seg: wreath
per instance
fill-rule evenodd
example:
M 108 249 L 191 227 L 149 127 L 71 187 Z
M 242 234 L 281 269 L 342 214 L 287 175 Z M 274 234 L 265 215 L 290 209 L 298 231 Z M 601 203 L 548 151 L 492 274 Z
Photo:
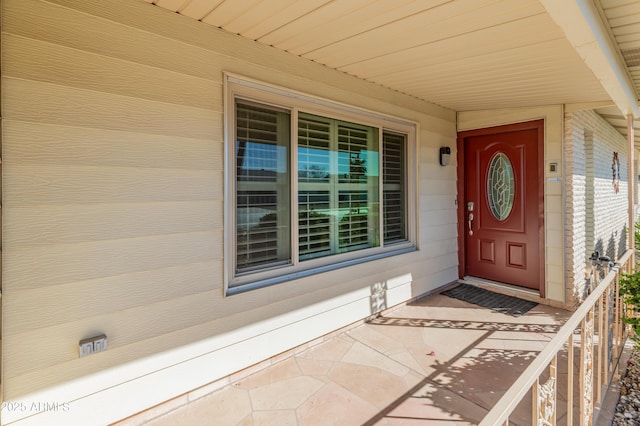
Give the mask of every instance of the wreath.
M 613 154 L 612 171 L 613 185 L 615 193 L 619 193 L 620 173 L 620 164 L 618 156 L 618 152 L 614 152 Z

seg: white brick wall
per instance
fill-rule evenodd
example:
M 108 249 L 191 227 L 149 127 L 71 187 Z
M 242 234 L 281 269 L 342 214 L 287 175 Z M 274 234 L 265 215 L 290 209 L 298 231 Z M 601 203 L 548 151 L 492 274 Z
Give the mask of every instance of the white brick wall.
M 567 301 L 569 305 L 576 305 L 582 301 L 588 292 L 592 278 L 589 257 L 595 250 L 616 260 L 626 249 L 628 244 L 628 202 L 627 191 L 628 185 L 626 139 L 593 111 L 579 111 L 565 114 L 565 187 L 566 195 L 565 228 L 567 258 L 566 269 L 566 278 Z M 620 169 L 619 192 L 615 192 L 612 169 L 614 152 L 618 153 Z

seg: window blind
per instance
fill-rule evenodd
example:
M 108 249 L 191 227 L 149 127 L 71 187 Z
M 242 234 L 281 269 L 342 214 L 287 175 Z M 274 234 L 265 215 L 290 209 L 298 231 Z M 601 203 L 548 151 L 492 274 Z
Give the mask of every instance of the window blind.
M 298 119 L 298 174 L 299 180 L 298 203 L 298 211 L 299 259 L 303 260 L 328 255 L 332 253 L 332 226 L 330 187 L 331 175 L 331 139 L 332 129 L 330 120 L 301 113 Z
M 370 179 L 367 167 L 374 169 L 378 166 L 368 164 L 372 155 L 377 156 L 377 145 L 374 128 L 338 120 L 301 113 L 298 119 L 298 134 L 299 220 L 298 227 L 300 260 L 308 259 L 375 246 L 379 240 L 376 229 L 378 202 L 378 183 L 376 178 Z
M 331 217 L 328 213 L 330 210 L 330 199 L 328 191 L 299 191 L 298 197 L 299 215 L 299 255 L 301 260 L 331 254 Z
M 248 103 L 236 103 L 236 221 L 237 225 L 236 244 L 236 270 L 241 271 L 262 265 L 289 261 L 290 232 L 289 227 L 289 180 L 287 171 L 289 135 L 289 116 L 287 112 L 271 109 Z
M 364 246 L 370 246 L 369 225 L 368 191 L 339 191 L 339 208 L 341 212 L 348 212 L 340 219 L 339 228 L 339 245 L 341 250 L 349 251 Z
M 407 237 L 406 225 L 405 186 L 405 164 L 406 136 L 392 133 L 384 132 L 383 135 L 383 225 L 384 243 L 390 243 L 400 241 L 406 241 Z
M 299 182 L 303 183 L 320 182 L 329 182 L 331 171 L 331 157 L 330 153 L 331 135 L 330 121 L 305 115 L 301 115 L 298 120 L 298 174 Z
M 339 183 L 367 183 L 367 171 L 366 156 L 371 137 L 370 132 L 364 129 L 342 124 L 338 126 L 338 150 L 340 154 L 338 157 Z

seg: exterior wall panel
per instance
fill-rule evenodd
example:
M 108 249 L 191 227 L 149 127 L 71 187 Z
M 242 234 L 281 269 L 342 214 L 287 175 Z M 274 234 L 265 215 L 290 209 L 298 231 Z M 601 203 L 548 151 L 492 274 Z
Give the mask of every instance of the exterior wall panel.
M 72 402 L 64 423 L 96 422 L 95 406 L 99 403 L 102 423 L 114 421 L 203 385 L 370 315 L 375 294 L 388 308 L 457 279 L 455 168 L 438 166 L 438 148 L 455 144 L 455 113 L 203 25 L 141 1 L 112 0 L 107 8 L 99 0 L 2 0 L 3 189 L 3 396 L 6 401 L 36 400 Z M 414 121 L 418 124 L 418 245 L 421 250 L 224 298 L 223 265 L 224 166 L 223 75 L 225 71 L 372 111 Z M 103 333 L 108 336 L 109 350 L 79 359 L 78 340 Z M 56 412 L 23 419 L 25 423 L 56 423 Z M 3 414 L 2 423 L 12 422 L 34 412 Z
M 567 193 L 567 229 L 568 257 L 567 272 L 569 276 L 567 282 L 567 290 L 573 304 L 581 302 L 589 292 L 590 286 L 594 283 L 593 270 L 589 257 L 596 250 L 602 255 L 609 256 L 614 262 L 628 247 L 628 164 L 627 143 L 624 137 L 593 111 L 578 111 L 565 114 L 565 150 L 567 173 L 566 189 Z M 619 168 L 619 189 L 616 193 L 613 183 L 613 153 L 618 152 Z

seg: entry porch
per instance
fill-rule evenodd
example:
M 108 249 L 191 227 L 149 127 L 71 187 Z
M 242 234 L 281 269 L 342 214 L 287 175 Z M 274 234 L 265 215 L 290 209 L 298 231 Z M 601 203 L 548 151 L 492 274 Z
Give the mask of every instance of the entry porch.
M 155 426 L 181 424 L 250 425 L 414 425 L 539 424 L 541 420 L 564 424 L 610 424 L 609 406 L 600 416 L 601 408 L 617 398 L 604 399 L 610 382 L 617 379 L 619 361 L 624 349 L 626 333 L 620 319 L 623 305 L 618 297 L 620 271 L 629 271 L 632 256 L 629 250 L 608 273 L 582 306 L 574 313 L 553 306 L 538 304 L 522 315 L 512 315 L 450 297 L 441 291 L 391 309 L 360 323 L 342 329 L 155 408 L 122 421 L 119 425 L 149 424 Z M 490 287 L 491 293 L 532 300 L 536 298 L 515 288 Z

